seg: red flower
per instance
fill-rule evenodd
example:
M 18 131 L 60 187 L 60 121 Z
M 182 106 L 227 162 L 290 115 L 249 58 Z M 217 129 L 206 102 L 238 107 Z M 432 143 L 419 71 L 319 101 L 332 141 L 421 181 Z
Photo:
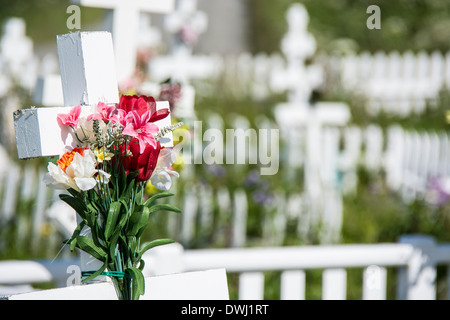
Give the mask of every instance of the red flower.
M 141 154 L 139 144 L 137 139 L 133 139 L 129 144 L 129 151 L 131 152 L 132 156 L 125 157 L 124 166 L 127 175 L 131 172 L 139 171 L 139 175 L 135 178 L 137 182 L 141 182 L 149 180 L 156 166 L 159 155 L 161 149 L 161 145 L 158 141 L 155 148 L 147 143 L 143 152 Z
M 127 114 L 131 111 L 136 111 L 141 117 L 146 111 L 150 111 L 150 117 L 149 122 L 154 122 L 165 118 L 169 115 L 169 111 L 167 108 L 156 111 L 156 100 L 152 97 L 142 95 L 140 96 L 135 95 L 131 96 L 126 95 L 122 95 L 119 104 L 118 108 L 124 110 Z

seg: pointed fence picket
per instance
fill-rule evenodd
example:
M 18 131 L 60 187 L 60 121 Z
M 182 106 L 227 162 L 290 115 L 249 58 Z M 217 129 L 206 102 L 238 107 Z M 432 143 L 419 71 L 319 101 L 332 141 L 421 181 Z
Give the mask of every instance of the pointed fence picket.
M 7 252 L 6 248 L 16 248 L 20 254 L 27 254 L 36 255 L 40 248 L 47 248 L 45 254 L 51 254 L 59 245 L 62 240 L 60 234 L 53 229 L 51 222 L 47 214 L 48 209 L 54 201 L 54 192 L 46 187 L 42 180 L 45 171 L 41 167 L 34 165 L 19 166 L 13 163 L 9 167 L 8 171 L 0 183 L 0 226 L 1 230 L 0 235 L 2 239 L 1 244 L 3 252 Z
M 400 53 L 395 51 L 387 53 L 379 51 L 373 54 L 365 52 L 359 55 L 351 54 L 332 59 L 339 67 L 339 72 L 344 89 L 360 92 L 368 98 L 367 109 L 370 113 L 375 114 L 381 111 L 403 116 L 425 112 L 426 103 L 435 103 L 441 89 L 450 89 L 450 53 L 444 54 L 437 51 L 430 54 L 423 52 L 414 53 L 410 51 Z

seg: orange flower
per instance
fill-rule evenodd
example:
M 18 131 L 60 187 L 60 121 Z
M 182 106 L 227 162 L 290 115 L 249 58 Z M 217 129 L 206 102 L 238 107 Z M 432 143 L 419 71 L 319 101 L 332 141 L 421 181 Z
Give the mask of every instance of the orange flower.
M 57 163 L 61 168 L 65 173 L 67 168 L 71 163 L 76 153 L 78 153 L 84 156 L 84 150 L 88 149 L 86 148 L 75 148 L 70 152 L 68 152 L 64 153 L 62 157 L 58 160 L 57 159 Z

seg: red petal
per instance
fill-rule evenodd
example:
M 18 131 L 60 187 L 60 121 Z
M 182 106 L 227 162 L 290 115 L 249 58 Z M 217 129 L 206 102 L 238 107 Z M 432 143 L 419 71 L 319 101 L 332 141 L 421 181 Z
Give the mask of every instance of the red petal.
M 123 95 L 120 97 L 119 108 L 120 109 L 122 109 L 126 111 L 127 113 L 133 110 L 137 100 L 138 100 L 138 96 L 134 95 L 133 96 L 127 95 Z
M 139 97 L 136 102 L 134 106 L 134 110 L 141 116 L 147 111 L 149 110 L 148 104 L 146 100 L 141 97 Z
M 147 103 L 149 109 L 151 114 L 154 114 L 156 111 L 156 100 L 151 96 L 141 96 Z
M 170 114 L 169 109 L 165 108 L 167 109 L 162 109 L 155 112 L 150 118 L 149 122 L 154 122 L 165 118 Z

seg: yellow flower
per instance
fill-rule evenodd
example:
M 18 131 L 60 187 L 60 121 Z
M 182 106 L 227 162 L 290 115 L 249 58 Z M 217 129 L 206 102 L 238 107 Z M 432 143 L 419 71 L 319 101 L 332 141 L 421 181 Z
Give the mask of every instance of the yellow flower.
M 40 234 L 43 236 L 48 236 L 53 232 L 53 228 L 51 224 L 47 222 L 46 222 L 42 224 L 40 230 Z
M 146 194 L 151 196 L 151 195 L 155 194 L 159 191 L 149 180 L 145 187 L 145 192 Z
M 448 111 L 446 111 L 445 116 L 446 118 L 446 122 L 449 123 L 450 123 L 450 110 Z
M 185 165 L 184 160 L 182 155 L 178 154 L 177 157 L 176 161 L 172 164 L 172 167 L 174 171 L 182 171 Z
M 98 162 L 101 163 L 104 161 L 108 161 L 112 159 L 110 158 L 115 155 L 112 153 L 108 153 L 104 148 L 100 149 L 96 148 L 94 151 L 95 156 Z

